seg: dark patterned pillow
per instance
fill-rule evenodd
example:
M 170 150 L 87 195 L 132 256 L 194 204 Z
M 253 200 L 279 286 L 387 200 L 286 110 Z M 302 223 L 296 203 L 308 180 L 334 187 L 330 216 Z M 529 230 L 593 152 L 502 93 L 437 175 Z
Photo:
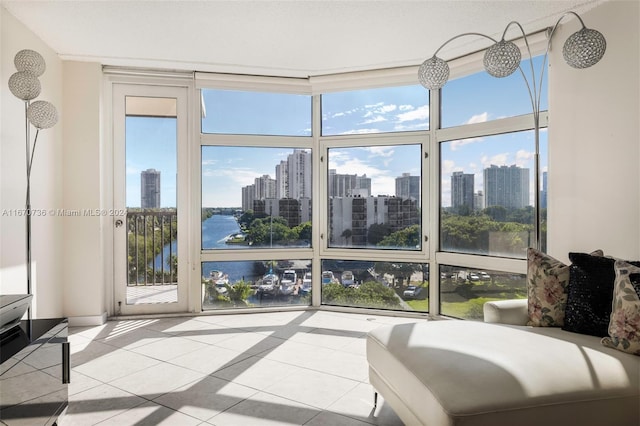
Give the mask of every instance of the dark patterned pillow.
M 567 300 L 563 330 L 602 337 L 607 336 L 612 306 L 615 273 L 614 266 L 616 258 L 595 256 L 584 253 L 569 253 L 569 257 L 572 263 L 570 267 Z M 640 262 L 629 262 L 639 267 Z
M 527 277 L 528 311 L 529 318 L 528 325 L 544 327 L 560 327 L 564 325 L 565 309 L 567 301 L 567 288 L 569 280 L 569 266 L 554 258 L 534 248 L 529 248 L 527 252 Z M 597 250 L 590 254 L 597 256 L 603 256 L 602 250 Z

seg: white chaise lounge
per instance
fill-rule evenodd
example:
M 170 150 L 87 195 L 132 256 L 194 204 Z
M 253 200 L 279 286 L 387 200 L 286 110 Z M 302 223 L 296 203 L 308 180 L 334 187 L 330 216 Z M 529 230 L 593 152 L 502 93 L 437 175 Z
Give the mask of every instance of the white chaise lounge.
M 598 337 L 567 332 L 558 328 L 525 326 L 527 319 L 527 302 L 523 300 L 495 302 L 485 304 L 485 321 L 495 323 L 447 320 L 389 326 L 376 329 L 368 335 L 367 344 L 370 382 L 406 425 L 450 426 L 454 425 L 477 426 L 579 425 L 584 426 L 640 426 L 640 357 L 602 346 Z

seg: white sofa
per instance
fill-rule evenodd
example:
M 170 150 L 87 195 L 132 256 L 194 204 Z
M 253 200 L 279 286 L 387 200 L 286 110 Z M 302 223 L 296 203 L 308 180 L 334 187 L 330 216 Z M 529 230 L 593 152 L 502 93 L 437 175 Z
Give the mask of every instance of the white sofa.
M 602 346 L 598 337 L 565 332 L 559 328 L 527 327 L 527 300 L 488 302 L 484 307 L 485 323 L 451 320 L 431 321 L 382 327 L 370 332 L 367 338 L 367 354 L 370 382 L 406 425 L 523 426 L 533 425 L 640 426 L 640 357 Z

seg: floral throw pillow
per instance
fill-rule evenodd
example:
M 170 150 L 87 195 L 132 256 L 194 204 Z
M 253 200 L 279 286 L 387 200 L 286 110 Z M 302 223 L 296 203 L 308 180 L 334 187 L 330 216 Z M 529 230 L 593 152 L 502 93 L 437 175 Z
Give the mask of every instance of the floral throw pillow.
M 570 266 L 534 248 L 528 248 L 527 255 L 527 281 L 529 326 L 563 327 L 567 300 L 567 290 L 570 274 Z M 603 255 L 602 250 L 597 250 L 590 254 L 598 257 Z
M 616 276 L 615 282 L 611 317 L 608 330 L 609 336 L 602 339 L 602 344 L 631 354 L 640 355 L 640 267 L 635 266 L 623 261 L 617 260 L 614 265 Z
M 530 247 L 527 252 L 527 281 L 529 326 L 558 327 L 564 325 L 564 319 L 567 296 L 566 290 L 569 279 L 569 266 L 542 252 Z

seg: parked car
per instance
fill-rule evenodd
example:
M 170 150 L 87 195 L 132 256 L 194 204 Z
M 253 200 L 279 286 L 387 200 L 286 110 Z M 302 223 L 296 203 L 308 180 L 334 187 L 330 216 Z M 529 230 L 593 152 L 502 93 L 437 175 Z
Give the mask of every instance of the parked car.
M 483 271 L 479 273 L 480 279 L 483 281 L 489 281 L 491 278 L 489 274 Z
M 403 297 L 408 298 L 415 298 L 417 297 L 422 293 L 423 287 L 420 287 L 411 285 L 411 286 L 406 287 L 408 288 L 403 292 Z
M 475 273 L 471 273 L 468 275 L 468 279 L 471 281 L 479 281 L 480 279 L 480 277 Z

